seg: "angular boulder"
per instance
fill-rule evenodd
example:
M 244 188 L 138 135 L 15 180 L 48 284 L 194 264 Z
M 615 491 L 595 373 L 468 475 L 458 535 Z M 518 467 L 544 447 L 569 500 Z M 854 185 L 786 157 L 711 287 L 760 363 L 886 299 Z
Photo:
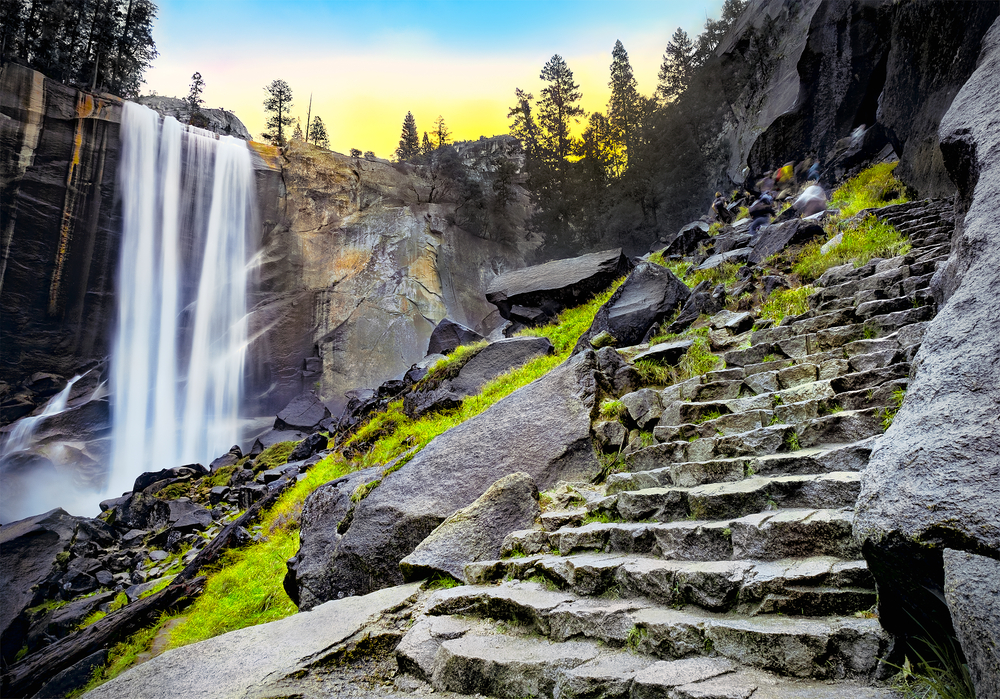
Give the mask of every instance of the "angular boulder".
M 427 351 L 427 355 L 438 354 L 447 355 L 460 345 L 473 343 L 484 339 L 482 335 L 460 324 L 445 318 L 438 323 L 431 334 Z
M 467 395 L 475 394 L 490 380 L 537 357 L 548 355 L 554 352 L 553 344 L 548 338 L 526 336 L 500 340 L 486 346 L 464 365 L 456 378 L 450 381 L 451 390 Z
M 498 559 L 504 538 L 511 532 L 529 528 L 540 514 L 537 489 L 531 476 L 522 471 L 502 477 L 492 485 L 472 504 L 453 513 L 399 563 L 404 580 L 411 581 L 425 578 L 436 573 L 443 573 L 465 583 L 465 565 L 476 561 Z
M 329 409 L 322 403 L 313 391 L 309 391 L 300 395 L 291 401 L 275 418 L 274 429 L 279 431 L 298 430 L 309 432 L 318 427 L 320 422 L 332 416 Z
M 751 242 L 752 250 L 747 258 L 749 262 L 755 264 L 780 251 L 789 245 L 804 243 L 823 235 L 823 227 L 814 222 L 797 219 L 794 219 L 780 223 L 763 226 Z
M 1000 161 L 992 155 L 1000 151 L 1000 131 L 996 127 L 996 95 L 1000 93 L 1000 22 L 995 22 L 984 40 L 978 67 L 956 97 L 941 124 L 942 155 L 959 188 L 958 223 L 946 268 L 937 272 L 932 283 L 941 309 L 926 329 L 903 405 L 883 437 L 877 443 L 862 477 L 855 518 L 855 531 L 879 589 L 879 619 L 887 630 L 902 637 L 951 632 L 952 620 L 945 599 L 943 549 L 950 548 L 1000 560 L 1000 429 L 998 425 L 1000 346 L 995 339 L 1000 311 L 1000 239 L 996 234 L 996 214 L 1000 193 Z
M 33 599 L 35 594 L 32 588 L 45 582 L 57 569 L 58 557 L 70 548 L 79 525 L 85 518 L 72 516 L 60 508 L 0 527 L 0 598 L 4 599 L 0 607 L 0 650 L 5 665 L 11 662 L 20 649 L 27 630 L 27 622 L 21 615 L 24 610 L 42 601 Z
M 289 571 L 296 579 L 285 586 L 299 589 L 300 609 L 343 595 L 359 594 L 402 582 L 399 563 L 451 514 L 475 501 L 495 482 L 507 474 L 523 471 L 531 477 L 541 491 L 560 481 L 590 481 L 601 470 L 591 439 L 591 418 L 596 409 L 600 382 L 608 381 L 598 373 L 598 360 L 593 350 L 578 354 L 541 378 L 507 396 L 477 416 L 438 436 L 402 467 L 382 479 L 337 527 L 339 538 L 323 533 L 331 525 L 304 516 L 300 531 L 302 546 Z M 307 501 L 305 512 L 313 509 L 314 492 Z M 300 591 L 304 589 L 312 591 L 309 599 Z
M 579 352 L 589 347 L 592 338 L 605 331 L 616 339 L 618 348 L 639 344 L 653 325 L 661 322 L 684 304 L 690 295 L 688 287 L 669 270 L 657 264 L 646 262 L 636 266 L 625 282 L 598 311 L 591 326 L 578 340 L 573 352 Z
M 695 252 L 699 243 L 709 238 L 709 224 L 703 221 L 695 221 L 684 226 L 669 241 L 662 251 L 665 256 L 676 255 L 685 256 Z
M 527 325 L 538 325 L 552 319 L 562 310 L 582 303 L 595 294 L 605 289 L 615 280 L 629 271 L 633 266 L 621 248 L 557 260 L 534 266 L 503 273 L 493 280 L 487 288 L 486 299 L 496 305 L 502 317 L 508 320 L 513 319 L 514 306 L 518 306 L 519 321 Z

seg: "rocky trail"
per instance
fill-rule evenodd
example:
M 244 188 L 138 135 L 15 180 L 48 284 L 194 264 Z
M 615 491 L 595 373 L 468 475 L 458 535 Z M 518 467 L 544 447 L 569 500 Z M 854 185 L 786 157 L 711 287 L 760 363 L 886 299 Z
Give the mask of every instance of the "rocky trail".
M 625 472 L 610 475 L 603 494 L 582 488 L 542 514 L 542 528 L 511 533 L 504 542 L 502 560 L 473 563 L 465 571 L 471 584 L 437 592 L 397 650 L 400 666 L 439 689 L 504 697 L 539 696 L 805 697 L 894 696 L 891 690 L 869 686 L 895 671 L 878 663 L 889 652 L 889 640 L 871 611 L 876 600 L 874 583 L 852 534 L 853 508 L 868 455 L 907 380 L 925 325 L 936 311 L 927 289 L 936 262 L 945 259 L 953 223 L 949 202 L 916 202 L 873 211 L 910 237 L 912 249 L 904 256 L 830 269 L 819 281 L 806 313 L 752 333 L 750 347 L 725 353 L 727 367 L 661 390 L 644 389 L 622 397 L 632 423 L 653 431 L 657 443 L 625 454 Z M 497 634 L 497 620 L 517 628 L 517 634 Z

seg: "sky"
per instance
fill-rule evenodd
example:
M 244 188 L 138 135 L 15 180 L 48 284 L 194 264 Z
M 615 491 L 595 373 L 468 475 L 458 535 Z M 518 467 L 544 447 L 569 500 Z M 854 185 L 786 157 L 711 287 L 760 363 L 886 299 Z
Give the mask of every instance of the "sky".
M 507 114 L 517 87 L 539 95 L 541 68 L 555 52 L 564 57 L 583 93 L 582 105 L 587 111 L 606 110 L 611 49 L 620 39 L 628 53 L 641 93 L 652 95 L 665 46 L 678 25 L 693 37 L 700 33 L 707 17 L 718 18 L 723 0 L 275 0 L 158 0 L 158 18 L 153 26 L 158 55 L 147 72 L 143 93 L 185 97 L 195 70 L 203 75 L 205 107 L 233 110 L 258 141 L 264 128 L 265 85 L 283 78 L 293 90 L 292 114 L 305 124 L 311 93 L 313 115 L 323 118 L 333 150 L 346 153 L 353 147 L 388 159 L 398 144 L 404 114 L 412 110 L 419 132 L 432 131 L 437 116 L 443 116 L 454 140 L 469 140 L 508 132 Z

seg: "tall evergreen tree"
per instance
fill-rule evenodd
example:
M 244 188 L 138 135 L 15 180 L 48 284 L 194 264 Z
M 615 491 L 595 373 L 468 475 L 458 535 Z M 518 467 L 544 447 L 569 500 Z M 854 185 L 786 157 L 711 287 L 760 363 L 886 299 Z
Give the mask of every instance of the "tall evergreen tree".
M 286 141 L 286 129 L 294 123 L 290 113 L 292 105 L 292 90 L 285 80 L 277 79 L 264 88 L 271 95 L 263 102 L 265 110 L 270 114 L 265 124 L 267 130 L 262 136 L 276 146 L 284 146 Z
M 449 142 L 451 134 L 445 123 L 444 117 L 440 115 L 435 122 L 435 134 L 436 148 L 440 148 Z
M 534 99 L 532 94 L 516 88 L 515 92 L 516 104 L 508 110 L 508 119 L 513 119 L 510 128 L 510 134 L 519 140 L 528 160 L 533 160 L 539 156 L 539 131 L 534 115 Z
M 420 149 L 420 143 L 415 119 L 409 110 L 404 118 L 399 145 L 396 151 L 396 155 L 399 161 L 404 161 L 409 160 L 419 155 Z
M 192 75 L 189 92 L 187 100 L 193 113 L 199 110 L 204 101 L 201 97 L 204 87 L 204 81 L 199 71 Z
M 302 128 L 300 119 L 296 117 L 295 121 L 295 125 L 291 136 L 291 140 L 300 142 L 304 140 L 304 136 Z
M 539 77 L 548 84 L 541 90 L 541 98 L 539 102 L 539 120 L 542 132 L 542 140 L 546 157 L 562 166 L 573 149 L 573 141 L 570 131 L 571 125 L 584 115 L 584 110 L 579 105 L 582 95 L 578 85 L 574 81 L 572 72 L 562 57 L 556 53 L 544 66 Z
M 688 35 L 682 28 L 678 27 L 668 42 L 659 73 L 656 93 L 661 102 L 665 104 L 674 100 L 685 91 L 689 84 L 695 67 L 695 47 Z
M 423 132 L 423 136 L 420 149 L 420 154 L 424 156 L 430 155 L 434 150 L 427 132 Z
M 620 174 L 627 169 L 634 151 L 639 123 L 641 97 L 637 90 L 637 83 L 626 52 L 621 42 L 617 40 L 612 52 L 613 60 L 610 67 L 610 82 L 611 94 L 608 111 L 608 119 L 617 145 L 616 154 L 620 164 L 618 168 Z
M 324 148 L 329 148 L 329 142 L 328 133 L 324 123 L 318 115 L 313 118 L 309 131 L 309 140 L 315 145 Z

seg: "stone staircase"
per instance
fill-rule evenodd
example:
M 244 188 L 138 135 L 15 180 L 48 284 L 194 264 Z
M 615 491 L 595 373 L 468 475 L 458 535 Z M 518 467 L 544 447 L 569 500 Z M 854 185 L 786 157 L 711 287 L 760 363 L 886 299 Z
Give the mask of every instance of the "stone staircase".
M 633 422 L 655 438 L 648 447 L 632 439 L 623 460 L 626 472 L 611 474 L 600 493 L 580 488 L 574 502 L 544 512 L 541 528 L 511 533 L 505 540 L 500 560 L 474 563 L 466 568 L 469 585 L 438 591 L 396 651 L 401 669 L 443 690 L 496 696 L 729 698 L 804 697 L 890 697 L 894 691 L 874 685 L 890 641 L 871 612 L 876 600 L 875 585 L 852 534 L 853 510 L 863 470 L 888 412 L 896 407 L 925 327 L 936 311 L 928 286 L 937 262 L 946 258 L 953 224 L 950 202 L 916 202 L 874 210 L 874 215 L 899 227 L 913 245 L 907 255 L 830 269 L 820 278 L 805 314 L 751 332 L 749 347 L 725 353 L 726 367 L 661 390 L 643 389 L 622 399 Z

